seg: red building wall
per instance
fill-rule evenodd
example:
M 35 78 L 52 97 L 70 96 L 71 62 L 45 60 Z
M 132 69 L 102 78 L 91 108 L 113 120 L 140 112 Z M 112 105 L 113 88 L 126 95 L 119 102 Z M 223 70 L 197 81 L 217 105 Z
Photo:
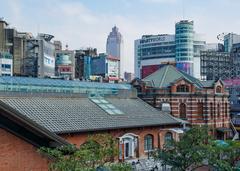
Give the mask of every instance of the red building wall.
M 214 87 L 210 88 L 206 88 L 199 90 L 192 84 L 191 84 L 183 79 L 178 81 L 177 81 L 171 85 L 168 89 L 162 89 L 160 88 L 152 90 L 151 88 L 145 87 L 142 92 L 143 94 L 141 97 L 142 99 L 153 106 L 153 107 L 160 108 L 162 103 L 169 103 L 171 107 L 171 114 L 176 117 L 180 118 L 180 105 L 185 103 L 186 109 L 186 119 L 193 125 L 207 125 L 212 128 L 216 129 L 217 128 L 230 128 L 230 106 L 228 96 L 230 95 L 225 90 L 223 85 L 219 82 L 216 83 Z M 177 92 L 177 87 L 180 85 L 185 85 L 189 87 L 189 92 Z M 221 87 L 221 92 L 217 93 L 217 87 Z
M 3 129 L 0 128 L 0 171 L 47 171 L 48 169 L 48 164 L 49 162 L 47 158 L 42 156 L 37 152 L 37 148 L 25 141 L 8 132 Z
M 139 157 L 146 157 L 148 152 L 144 151 L 144 137 L 149 134 L 151 134 L 153 137 L 153 144 L 154 148 L 162 148 L 164 144 L 164 137 L 167 132 L 171 132 L 173 134 L 173 138 L 178 141 L 179 135 L 172 131 L 169 131 L 170 128 L 175 128 L 178 126 L 170 126 L 168 127 L 147 127 L 128 129 L 123 129 L 107 131 L 99 132 L 93 132 L 96 133 L 110 133 L 113 137 L 118 138 L 124 135 L 124 134 L 131 133 L 139 136 L 138 140 L 139 142 Z M 84 143 L 86 142 L 88 135 L 92 135 L 92 133 L 76 133 L 72 134 L 68 134 L 60 135 L 69 142 L 76 145 L 78 147 Z

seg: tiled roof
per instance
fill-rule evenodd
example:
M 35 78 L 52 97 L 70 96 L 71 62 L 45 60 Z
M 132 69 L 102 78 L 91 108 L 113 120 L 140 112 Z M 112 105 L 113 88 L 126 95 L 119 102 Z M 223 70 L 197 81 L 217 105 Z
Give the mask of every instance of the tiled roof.
M 143 79 L 143 81 L 147 83 L 147 85 L 160 88 L 166 88 L 170 86 L 171 84 L 172 83 L 179 79 L 184 78 L 185 79 L 199 88 L 206 87 L 207 85 L 207 87 L 214 83 L 214 81 L 210 81 L 206 82 L 205 81 L 201 81 L 192 76 L 188 74 L 183 71 L 178 70 L 174 67 L 171 65 L 167 65 Z
M 210 80 L 208 81 L 201 81 L 201 83 L 203 86 L 204 87 L 213 87 L 215 83 L 215 81 L 214 80 Z
M 0 98 L 0 100 L 11 108 L 15 109 L 23 115 L 29 118 L 38 124 L 46 128 L 51 131 L 56 133 L 60 133 L 81 132 L 95 130 L 103 130 L 107 129 L 124 128 L 147 126 L 160 125 L 176 124 L 180 124 L 180 121 L 167 114 L 152 107 L 138 98 L 127 99 L 113 98 L 105 98 L 110 102 L 118 109 L 122 111 L 124 114 L 114 115 L 110 115 L 91 100 L 85 97 L 71 98 L 63 97 L 59 98 L 47 97 L 3 97 L 5 98 Z

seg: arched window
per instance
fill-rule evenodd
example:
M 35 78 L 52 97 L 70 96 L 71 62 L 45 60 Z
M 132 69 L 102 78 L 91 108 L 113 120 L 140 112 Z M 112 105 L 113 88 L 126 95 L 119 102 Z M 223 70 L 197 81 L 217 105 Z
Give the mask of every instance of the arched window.
M 217 107 L 217 112 L 218 110 L 217 114 L 219 118 L 220 116 L 221 110 L 220 105 L 218 102 Z
M 171 144 L 171 143 L 173 140 L 173 136 L 171 132 L 167 132 L 165 135 L 164 140 L 164 144 L 167 145 Z
M 228 103 L 225 103 L 225 116 L 227 119 L 228 115 Z
M 179 109 L 180 118 L 185 119 L 186 119 L 186 105 L 183 103 L 181 103 Z
M 210 114 L 212 120 L 214 117 L 214 107 L 212 101 L 210 104 Z
M 177 92 L 189 92 L 189 87 L 186 85 L 181 85 L 177 86 Z
M 217 86 L 216 89 L 216 93 L 222 93 L 222 90 L 221 86 Z
M 154 149 L 153 148 L 153 135 L 148 134 L 148 136 L 147 134 L 144 138 L 144 150 L 147 151 Z
M 203 115 L 203 103 L 202 102 L 198 102 L 198 106 L 197 104 L 198 108 L 198 114 L 201 118 L 205 117 Z

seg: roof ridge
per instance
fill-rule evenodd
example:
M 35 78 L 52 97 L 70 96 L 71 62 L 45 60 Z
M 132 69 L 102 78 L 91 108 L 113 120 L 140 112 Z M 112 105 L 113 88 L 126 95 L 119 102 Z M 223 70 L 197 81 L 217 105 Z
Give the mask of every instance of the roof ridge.
M 202 87 L 203 86 L 200 80 L 189 74 L 181 70 L 179 70 L 179 71 L 184 78 L 194 84 L 199 87 Z
M 167 71 L 168 71 L 169 65 L 167 65 L 162 79 L 160 83 L 159 87 L 161 87 L 163 83 L 163 80 L 165 80 Z

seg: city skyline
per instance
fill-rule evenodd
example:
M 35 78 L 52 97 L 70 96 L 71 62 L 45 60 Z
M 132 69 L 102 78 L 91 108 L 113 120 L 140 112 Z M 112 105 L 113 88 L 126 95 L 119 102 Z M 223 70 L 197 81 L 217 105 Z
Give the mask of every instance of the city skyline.
M 73 0 L 68 1 L 62 0 L 58 1 L 54 0 L 48 1 L 44 0 L 40 2 L 33 2 L 29 0 L 20 1 L 16 0 L 6 1 L 0 0 L 1 4 L 0 9 L 5 20 L 9 22 L 11 27 L 16 27 L 18 31 L 23 31 L 32 32 L 35 36 L 37 32 L 53 34 L 56 40 L 62 41 L 64 46 L 68 44 L 70 49 L 78 49 L 82 47 L 96 47 L 99 52 L 106 52 L 105 48 L 107 36 L 115 24 L 118 27 L 124 38 L 125 63 L 127 71 L 133 72 L 134 48 L 134 40 L 139 38 L 145 34 L 174 34 L 174 26 L 176 22 L 184 18 L 194 20 L 195 30 L 196 32 L 204 34 L 205 40 L 209 43 L 217 42 L 217 34 L 224 32 L 234 32 L 239 33 L 237 29 L 240 27 L 240 23 L 235 21 L 239 16 L 237 8 L 240 4 L 240 1 L 234 0 L 213 0 L 209 1 L 175 0 L 135 0 L 129 1 L 125 0 L 115 1 L 105 0 L 100 2 L 95 0 L 88 1 L 82 0 L 81 1 Z

